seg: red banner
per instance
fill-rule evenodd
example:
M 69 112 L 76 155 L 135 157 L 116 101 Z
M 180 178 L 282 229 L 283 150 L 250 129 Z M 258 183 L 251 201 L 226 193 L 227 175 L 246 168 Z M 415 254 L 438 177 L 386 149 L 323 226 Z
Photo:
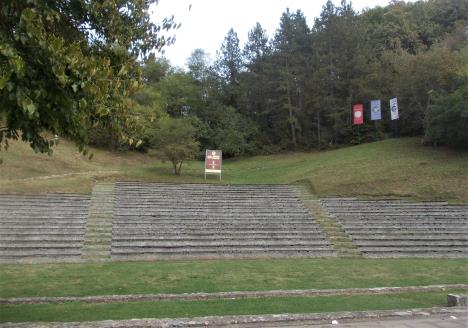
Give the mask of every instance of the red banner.
M 353 111 L 354 125 L 362 125 L 364 122 L 364 109 L 363 104 L 354 104 L 353 107 Z

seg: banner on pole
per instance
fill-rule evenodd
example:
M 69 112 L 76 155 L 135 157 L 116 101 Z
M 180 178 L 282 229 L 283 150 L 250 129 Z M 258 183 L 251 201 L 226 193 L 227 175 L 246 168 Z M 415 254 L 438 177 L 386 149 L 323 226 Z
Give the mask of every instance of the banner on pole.
M 215 174 L 219 174 L 220 176 L 220 181 L 221 179 L 221 175 L 222 155 L 222 151 L 220 150 L 206 150 L 205 157 L 205 180 L 206 178 L 206 174 L 208 173 Z
M 371 100 L 371 120 L 381 120 L 381 100 Z
M 390 99 L 390 104 L 391 120 L 395 120 L 399 119 L 399 115 L 397 97 Z
M 364 109 L 363 104 L 354 104 L 353 107 L 353 113 L 354 121 L 354 125 L 362 125 L 364 121 Z

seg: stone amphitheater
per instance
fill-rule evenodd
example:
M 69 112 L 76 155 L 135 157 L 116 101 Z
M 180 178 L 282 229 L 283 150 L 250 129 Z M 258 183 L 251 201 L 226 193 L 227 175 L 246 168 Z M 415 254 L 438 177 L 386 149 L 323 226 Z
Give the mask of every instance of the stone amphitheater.
M 395 200 L 364 201 L 351 198 L 327 198 L 319 201 L 320 215 L 297 188 L 289 185 L 230 185 L 146 183 L 121 182 L 113 184 L 97 184 L 91 196 L 60 194 L 41 196 L 24 196 L 0 195 L 0 262 L 72 262 L 150 259 L 283 257 L 321 257 L 340 256 L 339 244 L 334 241 L 333 233 L 323 225 L 318 217 L 326 213 L 327 219 L 335 222 L 342 234 L 357 251 L 352 256 L 384 257 L 468 257 L 468 206 L 456 206 L 441 202 L 413 203 Z

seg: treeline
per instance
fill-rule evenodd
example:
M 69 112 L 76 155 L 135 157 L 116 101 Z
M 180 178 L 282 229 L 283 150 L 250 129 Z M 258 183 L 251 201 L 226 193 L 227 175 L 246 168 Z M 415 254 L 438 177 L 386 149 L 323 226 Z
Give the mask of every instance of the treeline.
M 153 58 L 145 63 L 144 72 L 146 87 L 134 97 L 137 123 L 145 128 L 135 130 L 135 139 L 143 139 L 143 146 L 169 145 L 173 151 L 188 151 L 194 154 L 199 149 L 222 149 L 227 156 L 275 152 L 296 149 L 329 148 L 386 138 L 390 136 L 423 136 L 426 143 L 436 145 L 444 144 L 456 147 L 468 147 L 468 0 L 431 0 L 412 3 L 394 1 L 385 7 L 378 7 L 357 13 L 347 1 L 342 1 L 338 7 L 328 0 L 312 26 L 308 26 L 304 13 L 285 10 L 273 38 L 269 38 L 258 22 L 249 33 L 247 43 L 241 49 L 236 31 L 229 31 L 213 64 L 202 49 L 196 49 L 188 60 L 188 71 L 172 68 L 166 60 Z M 353 125 L 352 108 L 353 103 L 363 103 L 365 107 L 365 123 L 359 128 Z M 370 122 L 370 103 L 371 99 L 382 99 L 382 121 Z M 388 100 L 397 96 L 401 115 L 399 121 L 390 121 Z

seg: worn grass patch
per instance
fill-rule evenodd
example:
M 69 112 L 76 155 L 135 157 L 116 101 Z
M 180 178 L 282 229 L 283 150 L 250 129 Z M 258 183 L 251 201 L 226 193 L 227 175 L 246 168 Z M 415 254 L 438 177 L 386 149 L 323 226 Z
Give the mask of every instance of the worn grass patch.
M 322 289 L 394 286 L 415 286 L 439 284 L 468 284 L 468 264 L 467 260 L 446 259 L 272 259 L 252 260 L 170 261 L 150 262 L 117 262 L 111 263 L 6 265 L 0 266 L 0 297 L 45 296 L 78 296 L 123 294 L 178 293 L 267 290 L 286 289 Z
M 12 305 L 0 306 L 0 322 L 53 321 L 59 321 L 63 322 L 76 321 L 119 320 L 137 318 L 172 318 L 204 316 L 233 315 L 295 313 L 312 313 L 346 311 L 377 310 L 391 310 L 417 308 L 426 308 L 446 305 L 446 294 L 453 291 L 449 290 L 441 292 L 407 293 L 395 295 L 347 296 L 311 297 L 288 297 L 229 300 L 197 301 L 175 301 L 143 302 L 112 304 L 92 304 L 73 302 L 61 304 L 19 305 Z
M 321 152 L 293 153 L 228 160 L 223 162 L 223 183 L 234 184 L 259 184 L 292 183 L 301 180 L 309 180 L 319 196 L 334 195 L 372 197 L 408 197 L 412 199 L 448 200 L 454 202 L 468 202 L 468 155 L 441 148 L 433 148 L 422 146 L 418 138 L 393 139 L 330 151 Z M 56 149 L 52 157 L 33 153 L 28 146 L 19 142 L 13 142 L 9 150 L 0 154 L 4 161 L 0 168 L 0 190 L 4 193 L 24 193 L 69 192 L 90 193 L 93 185 L 100 181 L 137 180 L 142 181 L 188 183 L 204 183 L 203 174 L 203 161 L 192 161 L 184 164 L 181 176 L 173 176 L 170 163 L 163 163 L 149 155 L 125 152 L 115 152 L 93 149 L 94 157 L 91 161 L 79 154 L 71 143 L 63 140 Z M 210 177 L 207 183 L 219 183 L 215 177 Z

